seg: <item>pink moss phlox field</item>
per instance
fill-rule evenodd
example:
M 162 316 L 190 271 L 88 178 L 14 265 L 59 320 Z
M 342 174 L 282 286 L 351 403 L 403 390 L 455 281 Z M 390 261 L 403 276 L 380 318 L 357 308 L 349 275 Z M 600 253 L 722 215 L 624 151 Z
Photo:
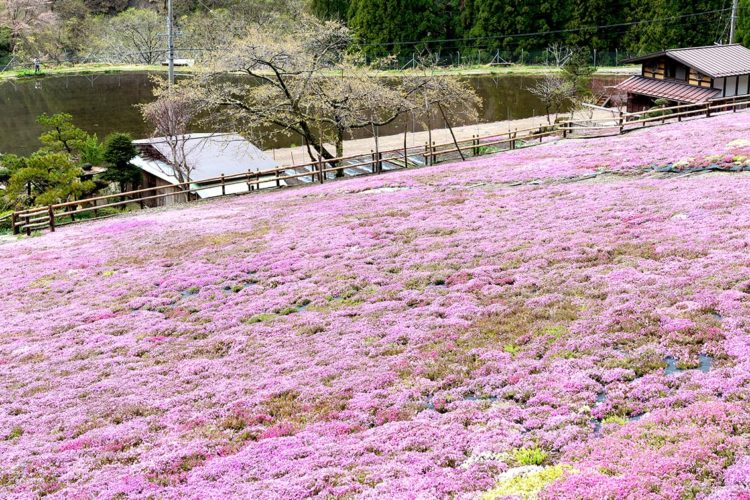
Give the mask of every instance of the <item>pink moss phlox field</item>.
M 0 497 L 28 498 L 46 494 L 66 498 L 300 498 L 305 497 L 474 498 L 494 489 L 528 462 L 518 450 L 542 450 L 534 465 L 565 472 L 538 490 L 540 498 L 747 498 L 750 493 L 750 173 L 657 174 L 652 167 L 720 155 L 741 156 L 750 132 L 750 112 L 633 132 L 616 138 L 562 141 L 468 162 L 212 202 L 83 224 L 0 246 Z

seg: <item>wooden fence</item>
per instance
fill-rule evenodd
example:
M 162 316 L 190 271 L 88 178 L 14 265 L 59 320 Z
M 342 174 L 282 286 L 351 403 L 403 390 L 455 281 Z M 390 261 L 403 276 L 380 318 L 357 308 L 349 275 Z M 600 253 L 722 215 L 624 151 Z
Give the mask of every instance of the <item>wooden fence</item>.
M 320 157 L 314 161 L 255 172 L 225 176 L 165 186 L 147 188 L 78 200 L 15 212 L 11 216 L 11 225 L 14 235 L 47 229 L 54 231 L 56 227 L 85 219 L 100 218 L 103 210 L 121 207 L 145 208 L 148 204 L 170 199 L 174 201 L 196 199 L 201 191 L 220 188 L 222 196 L 227 196 L 227 186 L 244 185 L 243 192 L 248 193 L 280 188 L 290 184 L 320 184 L 340 178 L 368 174 L 376 174 L 413 167 L 429 166 L 448 161 L 456 161 L 540 144 L 548 137 L 568 138 L 579 137 L 585 138 L 623 133 L 646 126 L 711 116 L 716 113 L 731 112 L 747 109 L 750 104 L 750 96 L 714 100 L 704 104 L 690 104 L 661 108 L 637 114 L 620 112 L 611 118 L 560 122 L 554 125 L 504 132 L 491 136 L 478 136 L 441 145 L 428 144 L 383 151 L 373 151 L 369 154 L 327 159 Z

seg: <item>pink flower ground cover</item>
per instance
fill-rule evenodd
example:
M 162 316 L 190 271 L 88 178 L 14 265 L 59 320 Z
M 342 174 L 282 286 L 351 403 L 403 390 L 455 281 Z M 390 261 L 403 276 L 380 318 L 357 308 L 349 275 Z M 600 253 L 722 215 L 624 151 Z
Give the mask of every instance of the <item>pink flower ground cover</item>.
M 750 173 L 653 174 L 651 167 L 714 155 L 741 157 L 750 144 L 750 112 L 640 131 L 614 138 L 564 141 L 456 165 L 443 166 L 225 200 L 61 228 L 57 232 L 0 246 L 0 497 L 121 498 L 265 498 L 338 497 L 427 498 L 501 496 L 516 487 L 522 495 L 546 498 L 750 498 Z M 557 473 L 524 493 L 517 483 L 521 468 Z M 586 176 L 603 169 L 611 173 L 592 180 Z M 522 458 L 531 450 L 540 452 L 537 459 Z

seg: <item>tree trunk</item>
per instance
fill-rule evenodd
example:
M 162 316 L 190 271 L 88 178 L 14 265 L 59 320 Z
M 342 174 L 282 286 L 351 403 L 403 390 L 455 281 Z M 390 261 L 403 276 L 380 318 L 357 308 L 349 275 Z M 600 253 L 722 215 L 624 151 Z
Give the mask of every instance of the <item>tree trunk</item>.
M 336 157 L 341 159 L 344 155 L 344 130 L 340 128 L 337 128 L 336 145 Z M 344 177 L 345 174 L 343 169 L 339 169 L 341 170 L 336 170 L 336 178 Z M 340 167 L 342 162 L 338 161 L 335 163 L 335 167 Z
M 326 148 L 322 146 L 322 142 L 312 132 L 306 122 L 301 122 L 300 127 L 303 133 L 301 134 L 307 145 L 308 150 L 308 154 L 313 162 L 317 161 L 317 158 L 312 154 L 312 150 L 316 151 L 326 160 L 332 160 L 334 157 Z

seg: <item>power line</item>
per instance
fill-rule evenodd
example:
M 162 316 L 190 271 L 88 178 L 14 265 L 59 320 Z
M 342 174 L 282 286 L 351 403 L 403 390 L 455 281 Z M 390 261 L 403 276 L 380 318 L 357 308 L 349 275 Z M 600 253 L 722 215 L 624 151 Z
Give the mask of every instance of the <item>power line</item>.
M 400 41 L 376 43 L 361 43 L 360 45 L 366 47 L 377 47 L 407 45 L 414 45 L 436 43 L 494 40 L 513 38 L 518 38 L 556 34 L 571 33 L 583 31 L 598 31 L 603 29 L 629 27 L 641 25 L 645 25 L 668 21 L 673 21 L 722 13 L 732 10 L 729 8 L 722 8 L 713 10 L 649 20 L 636 21 L 603 25 L 587 26 L 583 27 L 524 33 L 478 37 L 451 38 L 411 41 Z

